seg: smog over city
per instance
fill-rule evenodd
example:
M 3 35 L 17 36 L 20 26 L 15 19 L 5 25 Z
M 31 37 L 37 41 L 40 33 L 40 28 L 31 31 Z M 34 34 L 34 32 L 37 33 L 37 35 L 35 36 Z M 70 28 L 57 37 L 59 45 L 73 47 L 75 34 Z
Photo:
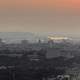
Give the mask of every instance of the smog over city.
M 78 0 L 0 0 L 0 80 L 80 80 L 80 1 Z

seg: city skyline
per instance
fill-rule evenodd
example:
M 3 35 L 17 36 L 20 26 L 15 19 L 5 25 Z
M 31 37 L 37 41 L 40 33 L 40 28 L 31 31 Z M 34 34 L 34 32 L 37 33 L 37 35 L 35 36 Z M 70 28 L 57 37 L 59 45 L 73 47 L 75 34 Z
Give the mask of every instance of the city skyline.
M 52 40 L 53 38 L 54 41 L 57 40 L 55 41 L 63 39 L 67 41 L 70 40 L 75 42 L 80 40 L 80 37 L 72 37 L 72 35 L 67 36 L 69 35 L 68 34 L 66 35 L 61 34 L 47 33 L 40 33 L 36 34 L 38 33 L 24 32 L 0 32 L 0 40 L 1 38 L 4 42 L 11 43 L 20 43 L 22 39 L 23 40 L 27 40 L 32 43 L 37 42 L 40 40 L 43 42 L 45 42 L 51 39 Z

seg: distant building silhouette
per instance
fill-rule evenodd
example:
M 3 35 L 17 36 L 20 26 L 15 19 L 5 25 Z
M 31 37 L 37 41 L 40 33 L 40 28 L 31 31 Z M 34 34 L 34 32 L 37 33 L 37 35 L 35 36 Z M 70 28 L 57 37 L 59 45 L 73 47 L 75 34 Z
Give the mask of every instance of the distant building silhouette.
M 33 50 L 29 51 L 22 56 L 23 57 L 29 59 L 31 61 L 42 61 L 46 59 L 46 51 L 41 49 L 42 50 L 36 51 L 38 50 Z
M 22 40 L 21 43 L 22 44 L 24 45 L 29 43 L 29 41 L 27 40 Z
M 50 47 L 53 47 L 54 43 L 54 41 L 52 40 L 48 40 L 48 43 Z

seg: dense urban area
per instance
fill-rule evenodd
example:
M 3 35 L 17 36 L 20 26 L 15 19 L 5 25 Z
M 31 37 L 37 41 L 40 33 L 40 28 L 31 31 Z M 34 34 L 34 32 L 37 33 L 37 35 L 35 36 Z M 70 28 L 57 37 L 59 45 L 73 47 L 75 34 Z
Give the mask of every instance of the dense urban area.
M 80 80 L 80 43 L 76 44 L 75 44 L 71 41 L 69 41 L 63 40 L 59 42 L 55 42 L 52 40 L 46 41 L 48 42 L 43 42 L 40 40 L 36 43 L 29 43 L 28 40 L 22 40 L 21 43 L 8 43 L 4 42 L 1 38 L 0 40 L 0 80 Z

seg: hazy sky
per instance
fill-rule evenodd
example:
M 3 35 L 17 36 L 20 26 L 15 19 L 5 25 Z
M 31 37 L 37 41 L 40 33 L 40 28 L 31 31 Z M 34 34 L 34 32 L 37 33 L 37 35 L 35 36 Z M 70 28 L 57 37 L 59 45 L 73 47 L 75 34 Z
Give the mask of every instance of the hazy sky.
M 67 34 L 80 35 L 80 0 L 0 0 L 0 31 L 3 32 L 40 32 L 38 33 L 43 32 L 49 32 L 58 33 Z

